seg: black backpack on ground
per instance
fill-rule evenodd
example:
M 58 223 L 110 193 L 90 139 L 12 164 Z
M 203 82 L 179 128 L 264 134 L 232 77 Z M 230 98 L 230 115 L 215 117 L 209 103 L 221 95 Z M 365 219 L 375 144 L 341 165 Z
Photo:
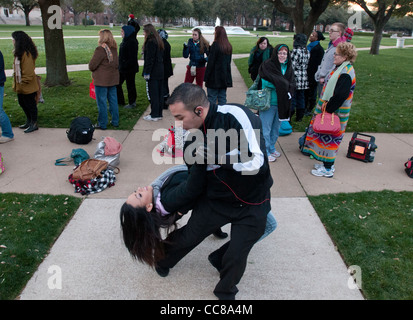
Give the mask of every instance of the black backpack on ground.
M 93 137 L 94 127 L 90 118 L 86 117 L 78 117 L 71 121 L 71 123 L 70 128 L 66 131 L 68 139 L 72 142 L 78 144 L 87 144 L 91 141 Z

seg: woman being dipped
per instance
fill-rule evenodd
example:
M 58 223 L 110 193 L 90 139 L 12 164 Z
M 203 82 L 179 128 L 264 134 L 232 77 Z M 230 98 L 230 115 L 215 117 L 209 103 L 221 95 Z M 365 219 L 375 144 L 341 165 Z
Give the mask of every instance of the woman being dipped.
M 206 166 L 191 166 L 191 176 L 186 165 L 179 165 L 168 169 L 155 180 L 150 186 L 140 187 L 127 198 L 120 211 L 121 228 L 125 245 L 132 256 L 142 262 L 154 267 L 159 260 L 163 257 L 163 240 L 160 228 L 164 228 L 168 235 L 171 228 L 176 227 L 176 221 L 193 208 L 193 205 L 196 200 L 205 190 L 199 186 L 204 186 Z M 219 238 L 226 238 L 227 234 L 222 232 L 220 228 L 213 234 Z M 182 193 L 180 190 L 186 190 Z
M 310 172 L 315 176 L 332 178 L 335 171 L 334 163 L 341 143 L 343 138 L 349 117 L 356 80 L 355 71 L 353 65 L 357 55 L 356 49 L 354 45 L 348 42 L 343 42 L 338 44 L 334 56 L 335 69 L 327 76 L 316 108 L 308 129 L 303 151 L 311 155 L 317 160 L 323 162 L 315 164 L 315 169 Z M 340 120 L 340 132 L 336 135 L 321 134 L 314 132 L 313 126 L 315 115 L 322 112 L 322 107 L 326 102 L 326 112 L 331 113 L 336 113 Z

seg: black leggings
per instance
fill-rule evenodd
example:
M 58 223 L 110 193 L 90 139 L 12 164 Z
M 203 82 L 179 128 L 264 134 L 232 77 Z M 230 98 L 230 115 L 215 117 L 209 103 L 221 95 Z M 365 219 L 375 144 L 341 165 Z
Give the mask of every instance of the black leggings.
M 33 123 L 37 122 L 38 116 L 38 110 L 37 106 L 36 97 L 37 92 L 34 92 L 30 94 L 17 94 L 18 100 L 19 105 L 21 106 L 23 110 L 26 115 L 27 121 L 29 123 Z

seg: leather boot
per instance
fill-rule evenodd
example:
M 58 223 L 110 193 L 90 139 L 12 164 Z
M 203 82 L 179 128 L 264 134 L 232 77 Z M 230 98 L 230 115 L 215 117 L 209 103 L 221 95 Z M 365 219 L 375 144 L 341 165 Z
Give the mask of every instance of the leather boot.
M 30 124 L 30 121 L 28 120 L 26 120 L 26 123 L 22 125 L 19 126 L 20 129 L 25 129 L 29 128 Z
M 29 127 L 25 130 L 24 129 L 24 133 L 28 133 L 32 132 L 36 130 L 38 130 L 37 122 L 32 122 Z

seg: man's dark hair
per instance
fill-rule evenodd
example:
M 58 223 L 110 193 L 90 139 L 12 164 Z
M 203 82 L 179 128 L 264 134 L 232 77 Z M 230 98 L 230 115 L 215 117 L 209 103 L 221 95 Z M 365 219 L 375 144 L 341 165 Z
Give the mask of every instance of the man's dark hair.
M 166 102 L 167 105 L 174 104 L 178 102 L 182 102 L 187 110 L 192 110 L 196 107 L 200 106 L 207 107 L 209 106 L 209 102 L 204 90 L 199 86 L 194 84 L 188 83 L 183 83 L 176 88 Z

